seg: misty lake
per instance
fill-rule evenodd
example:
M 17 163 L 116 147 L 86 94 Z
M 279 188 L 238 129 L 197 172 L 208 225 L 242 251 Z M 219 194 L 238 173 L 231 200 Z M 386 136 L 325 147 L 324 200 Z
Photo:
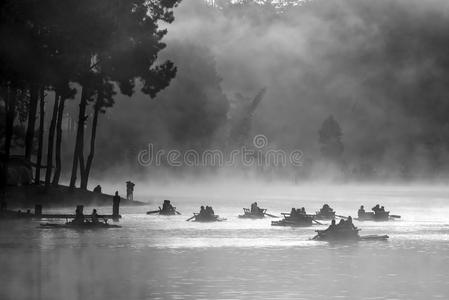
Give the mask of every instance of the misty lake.
M 38 221 L 5 221 L 0 223 L 0 299 L 291 299 L 449 299 L 449 188 L 420 186 L 404 187 L 389 186 L 341 187 L 315 187 L 306 188 L 258 188 L 240 194 L 238 188 L 215 189 L 215 193 L 203 190 L 202 194 L 184 196 L 181 192 L 175 193 L 154 191 L 146 207 L 121 207 L 122 218 L 119 229 L 78 231 L 69 229 L 40 229 Z M 402 220 L 387 223 L 355 222 L 363 234 L 388 234 L 391 238 L 385 242 L 368 242 L 333 244 L 309 240 L 321 226 L 305 228 L 270 227 L 271 218 L 259 220 L 244 220 L 236 217 L 255 200 L 274 215 L 289 211 L 291 207 L 305 207 L 311 214 L 327 202 L 341 215 L 355 215 L 361 203 L 368 209 L 379 203 L 395 214 L 402 215 Z M 193 223 L 184 221 L 203 204 L 213 206 L 216 213 L 228 220 L 218 223 Z M 146 215 L 146 211 L 156 209 L 163 199 L 170 199 L 183 215 L 170 217 Z M 111 208 L 100 208 L 99 213 L 109 213 Z

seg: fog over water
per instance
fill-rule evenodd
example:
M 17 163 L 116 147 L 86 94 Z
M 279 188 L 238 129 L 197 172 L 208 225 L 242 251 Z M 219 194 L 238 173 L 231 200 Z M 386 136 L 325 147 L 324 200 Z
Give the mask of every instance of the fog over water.
M 235 146 L 230 131 L 241 118 L 240 111 L 264 86 L 267 92 L 255 110 L 248 126 L 248 144 L 255 134 L 264 134 L 270 142 L 270 147 L 287 150 L 298 149 L 304 152 L 304 164 L 299 173 L 302 178 L 315 180 L 348 178 L 352 180 L 437 180 L 448 176 L 448 132 L 446 95 L 449 62 L 446 54 L 449 48 L 445 30 L 449 23 L 449 7 L 446 1 L 370 1 L 364 0 L 326 1 L 307 1 L 300 5 L 277 11 L 268 5 L 260 6 L 250 3 L 221 8 L 208 7 L 204 1 L 185 0 L 175 11 L 176 21 L 167 26 L 166 48 L 161 54 L 161 59 L 172 59 L 178 68 L 177 76 L 166 89 L 159 94 L 155 101 L 150 101 L 138 94 L 132 99 L 120 96 L 102 124 L 95 175 L 99 177 L 113 173 L 139 174 L 158 173 L 157 168 L 140 168 L 136 163 L 137 153 L 151 143 L 163 149 L 220 149 L 226 151 Z M 333 115 L 341 127 L 344 150 L 341 159 L 345 168 L 332 168 L 323 164 L 318 137 L 320 126 L 329 115 Z M 125 145 L 126 152 L 111 151 Z M 171 175 L 188 171 L 176 169 Z
M 447 195 L 449 188 L 441 186 L 366 186 L 338 187 L 314 185 L 305 187 L 286 187 L 269 189 L 262 187 L 258 189 L 205 188 L 201 191 L 195 187 L 164 191 L 149 188 L 152 192 L 147 195 L 141 191 L 138 199 L 151 199 L 147 206 L 122 208 L 121 229 L 99 230 L 37 229 L 38 222 L 9 222 L 0 227 L 0 282 L 11 282 L 0 290 L 0 299 L 79 299 L 83 298 L 120 299 L 242 299 L 446 299 L 449 294 L 449 231 Z M 364 204 L 368 209 L 379 202 L 394 214 L 403 215 L 399 221 L 385 223 L 355 222 L 363 234 L 389 234 L 390 240 L 386 242 L 360 242 L 356 244 L 332 244 L 309 240 L 321 226 L 306 228 L 270 227 L 271 219 L 247 220 L 236 218 L 254 200 L 274 215 L 289 211 L 291 207 L 305 206 L 310 214 L 328 202 L 340 215 L 355 215 L 359 205 Z M 193 223 L 184 221 L 202 205 L 213 205 L 215 212 L 228 220 L 216 223 Z M 169 217 L 144 215 L 145 211 L 156 209 L 166 197 L 184 215 Z M 98 212 L 109 213 L 110 207 L 104 207 Z
M 160 23 L 168 30 L 162 41 L 168 45 L 158 55 L 159 61 L 172 60 L 177 69 L 176 77 L 153 100 L 141 93 L 138 81 L 133 96 L 115 95 L 113 107 L 100 114 L 88 191 L 101 184 L 102 193 L 126 197 L 126 181 L 135 182 L 134 199 L 145 203 L 141 206 L 120 207 L 120 228 L 78 230 L 65 228 L 41 228 L 38 220 L 0 220 L 0 300 L 31 299 L 53 300 L 98 299 L 403 299 L 449 299 L 449 104 L 449 0 L 335 0 L 283 1 L 298 4 L 281 8 L 266 4 L 271 1 L 215 1 L 183 0 L 174 10 L 175 20 L 170 24 Z M 356 217 L 361 204 L 368 211 L 378 203 L 400 218 L 390 222 L 354 221 L 361 235 L 389 235 L 387 241 L 361 241 L 357 243 L 330 243 L 312 240 L 316 230 L 326 229 L 330 222 L 304 228 L 272 227 L 270 218 L 252 220 L 237 218 L 255 201 L 274 216 L 303 206 L 312 215 L 327 202 L 339 215 Z M 67 99 L 62 130 L 62 185 L 68 185 L 76 132 L 67 125 L 78 118 L 79 94 L 73 100 Z M 216 165 L 211 163 L 189 165 L 184 155 L 189 151 L 200 154 L 214 149 L 228 159 L 233 150 L 254 149 L 251 164 Z M 257 158 L 266 158 L 271 150 L 281 150 L 285 157 L 296 150 L 301 153 L 301 164 L 257 164 Z M 200 205 L 209 206 L 226 221 L 206 223 L 185 221 L 200 210 Z M 147 211 L 157 210 L 167 198 L 183 214 L 171 216 L 147 215 Z M 141 154 L 151 147 L 164 154 L 160 164 L 145 164 Z M 92 123 L 93 102 L 88 102 L 84 147 L 87 154 Z M 181 152 L 180 166 L 173 165 L 166 156 L 170 150 Z M 46 98 L 46 122 L 50 122 L 51 102 Z M 111 207 L 96 207 L 99 214 L 111 214 Z M 255 136 L 265 137 L 266 141 L 261 147 L 254 141 Z M 54 210 L 59 213 L 74 213 L 75 207 Z M 84 213 L 90 213 L 94 207 L 84 207 Z M 66 220 L 50 220 L 63 224 Z

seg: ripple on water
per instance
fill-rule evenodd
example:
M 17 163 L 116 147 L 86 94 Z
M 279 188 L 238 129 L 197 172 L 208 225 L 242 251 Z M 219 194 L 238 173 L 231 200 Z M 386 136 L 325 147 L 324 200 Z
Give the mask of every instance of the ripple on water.
M 319 207 L 326 200 L 342 214 L 349 215 L 362 203 L 369 205 L 380 202 L 391 208 L 392 212 L 402 214 L 401 221 L 382 223 L 368 222 L 356 223 L 362 230 L 362 234 L 390 234 L 390 241 L 341 244 L 332 244 L 309 240 L 321 226 L 306 228 L 282 228 L 270 226 L 271 219 L 257 220 L 240 220 L 234 207 L 243 207 L 247 201 L 214 199 L 214 209 L 229 221 L 212 224 L 185 222 L 189 215 L 169 217 L 149 216 L 136 212 L 150 208 L 122 208 L 122 228 L 102 231 L 46 230 L 37 229 L 38 222 L 0 226 L 0 269 L 0 282 L 10 282 L 12 277 L 20 287 L 39 287 L 39 291 L 32 288 L 23 292 L 24 300 L 38 294 L 44 299 L 81 299 L 100 292 L 108 299 L 243 299 L 430 299 L 449 299 L 449 224 L 445 218 L 449 212 L 449 203 L 445 204 L 442 197 L 405 190 L 387 191 L 360 190 L 345 198 L 343 193 L 337 195 L 340 202 L 332 201 L 333 194 L 329 191 L 305 193 L 303 200 L 298 204 L 299 195 L 287 195 L 281 203 L 274 197 L 267 197 L 262 200 L 273 214 L 279 213 L 279 205 L 286 210 L 293 206 Z M 199 199 L 178 203 L 183 212 L 195 211 Z M 8 285 L 0 290 L 1 300 L 17 293 L 15 285 Z M 421 214 L 423 205 L 428 209 L 426 215 Z M 428 203 L 438 203 L 438 207 L 429 207 Z

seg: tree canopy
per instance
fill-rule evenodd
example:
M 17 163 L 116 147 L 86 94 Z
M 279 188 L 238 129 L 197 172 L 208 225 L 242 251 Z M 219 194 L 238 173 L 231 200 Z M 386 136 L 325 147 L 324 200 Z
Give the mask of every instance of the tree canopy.
M 173 9 L 181 0 L 157 0 L 153 1 L 139 0 L 101 0 L 97 1 L 79 0 L 45 0 L 39 1 L 27 0 L 21 1 L 5 0 L 0 5 L 0 34 L 2 41 L 0 45 L 0 79 L 1 97 L 5 103 L 6 137 L 5 146 L 6 162 L 10 153 L 13 127 L 19 102 L 19 96 L 27 98 L 30 107 L 28 121 L 26 158 L 29 159 L 32 152 L 29 148 L 33 146 L 34 127 L 39 96 L 46 95 L 40 91 L 50 91 L 56 94 L 48 142 L 47 171 L 51 173 L 53 142 L 53 133 L 60 122 L 55 122 L 59 114 L 63 113 L 64 100 L 75 96 L 74 83 L 81 94 L 77 134 L 73 159 L 72 186 L 76 180 L 76 175 L 79 165 L 80 169 L 82 187 L 86 188 L 91 163 L 85 164 L 83 155 L 84 149 L 84 128 L 87 117 L 86 108 L 90 102 L 95 101 L 94 109 L 97 113 L 112 105 L 116 85 L 122 94 L 131 96 L 134 92 L 137 80 L 143 83 L 140 91 L 152 98 L 169 84 L 176 73 L 176 68 L 170 60 L 156 64 L 158 53 L 167 46 L 161 41 L 168 30 L 160 28 L 161 22 L 170 23 L 174 20 Z

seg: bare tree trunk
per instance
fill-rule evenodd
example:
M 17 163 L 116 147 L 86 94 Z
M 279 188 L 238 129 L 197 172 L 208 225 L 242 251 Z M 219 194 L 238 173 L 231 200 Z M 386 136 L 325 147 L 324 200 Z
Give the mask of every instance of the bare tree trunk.
M 64 97 L 60 97 L 58 111 L 58 115 L 56 127 L 56 142 L 55 163 L 56 163 L 55 167 L 55 171 L 53 179 L 53 185 L 58 185 L 59 183 L 60 176 L 61 170 L 61 154 L 62 132 L 62 123 L 63 115 L 64 111 L 65 99 Z
M 54 135 L 56 126 L 56 122 L 58 109 L 59 95 L 58 91 L 55 90 L 55 94 L 53 111 L 48 135 L 47 158 L 46 165 L 45 187 L 47 187 L 50 185 L 53 165 L 53 161 L 54 139 Z
M 40 174 L 42 158 L 43 146 L 44 125 L 45 109 L 45 92 L 44 88 L 41 88 L 40 93 L 40 102 L 39 119 L 39 123 L 38 146 L 37 160 L 36 164 L 35 179 L 35 184 L 40 184 Z
M 1 181 L 1 187 L 6 187 L 8 180 L 8 170 L 10 155 L 11 144 L 13 133 L 13 128 L 15 116 L 16 100 L 17 94 L 17 90 L 11 91 L 11 87 L 7 86 L 7 93 L 5 101 L 5 109 L 6 113 L 5 120 L 5 139 L 4 150 L 5 154 L 4 161 L 4 167 L 2 176 Z
M 13 95 L 11 95 L 11 91 L 9 91 L 8 96 L 6 108 L 6 114 L 5 147 L 5 151 L 6 159 L 8 160 L 10 153 L 11 144 L 13 132 L 13 128 L 15 117 L 16 99 L 17 95 L 17 91 L 14 91 Z
M 84 177 L 85 171 L 84 154 L 84 132 L 83 135 L 83 139 L 81 142 L 81 149 L 82 149 L 79 153 L 78 158 L 79 158 L 80 176 L 80 188 L 82 188 L 82 184 L 85 179 Z M 85 187 L 84 189 L 86 189 Z
M 85 87 L 82 88 L 81 98 L 79 106 L 79 117 L 77 129 L 76 139 L 73 160 L 71 177 L 70 184 L 70 188 L 74 188 L 76 183 L 76 179 L 78 168 L 78 164 L 80 161 L 80 165 L 81 175 L 84 168 L 83 160 L 84 138 L 84 129 L 85 121 L 87 118 L 86 113 L 87 101 L 88 97 L 87 96 L 87 92 Z
M 28 118 L 28 122 L 26 135 L 25 146 L 25 159 L 30 161 L 34 146 L 34 139 L 35 127 L 36 117 L 38 102 L 38 86 L 32 83 L 30 91 L 30 106 Z
M 97 129 L 99 112 L 101 108 L 102 96 L 98 95 L 97 101 L 95 105 L 94 114 L 92 123 L 92 127 L 90 145 L 90 152 L 87 159 L 86 166 L 83 173 L 82 172 L 81 181 L 81 188 L 83 189 L 87 189 L 88 181 L 89 176 L 94 156 L 95 152 L 95 148 L 96 132 Z

